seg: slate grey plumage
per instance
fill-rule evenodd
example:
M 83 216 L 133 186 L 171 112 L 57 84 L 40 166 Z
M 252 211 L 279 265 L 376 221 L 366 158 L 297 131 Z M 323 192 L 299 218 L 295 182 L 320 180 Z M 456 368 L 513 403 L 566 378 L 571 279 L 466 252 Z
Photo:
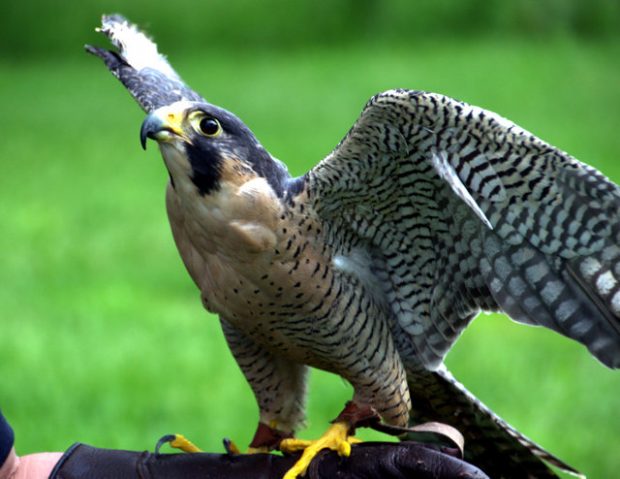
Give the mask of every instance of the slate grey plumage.
M 620 189 L 598 172 L 495 114 L 437 94 L 395 89 L 372 97 L 352 129 L 331 154 L 301 178 L 291 179 L 282 163 L 272 158 L 238 118 L 208 103 L 186 86 L 144 35 L 119 16 L 104 17 L 102 29 L 121 53 L 90 47 L 151 116 L 143 125 L 142 140 L 157 138 L 172 181 L 167 190 L 167 207 L 175 241 L 206 308 L 219 314 L 226 339 L 256 397 L 263 425 L 289 435 L 304 421 L 305 372 L 310 365 L 340 374 L 355 386 L 354 402 L 373 407 L 387 423 L 403 425 L 410 420 L 441 420 L 457 427 L 466 435 L 468 458 L 495 477 L 556 477 L 542 460 L 568 471 L 576 472 L 513 429 L 476 399 L 443 368 L 443 358 L 459 335 L 480 310 L 503 310 L 518 322 L 545 326 L 578 341 L 609 367 L 620 368 Z M 217 121 L 221 129 L 212 135 L 200 130 L 203 118 Z M 198 179 L 207 175 L 208 188 Z M 131 43 L 145 47 L 132 50 Z

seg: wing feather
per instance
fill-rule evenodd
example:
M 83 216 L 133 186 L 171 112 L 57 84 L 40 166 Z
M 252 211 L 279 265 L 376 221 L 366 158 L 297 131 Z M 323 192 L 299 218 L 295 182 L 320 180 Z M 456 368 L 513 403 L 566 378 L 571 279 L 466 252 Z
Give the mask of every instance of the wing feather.
M 463 183 L 454 167 L 448 161 L 445 154 L 441 153 L 431 154 L 433 166 L 441 178 L 451 187 L 453 192 L 463 200 L 489 229 L 493 229 L 493 226 Z M 472 169 L 467 163 L 463 165 L 464 175 L 467 177 Z
M 118 50 L 117 52 L 87 45 L 86 51 L 101 58 L 111 73 L 123 83 L 131 95 L 147 113 L 158 108 L 181 100 L 190 101 L 204 101 L 204 99 L 185 84 L 163 55 L 158 52 L 157 45 L 135 25 L 130 23 L 120 15 L 104 15 L 102 19 L 102 26 L 96 30 L 109 38 L 111 42 Z
M 400 341 L 406 360 L 436 369 L 460 333 L 480 310 L 503 310 L 518 322 L 545 326 L 584 343 L 597 358 L 612 368 L 620 366 L 620 189 L 596 170 L 581 163 L 496 114 L 441 95 L 394 89 L 371 98 L 361 116 L 336 149 L 307 175 L 316 210 L 328 226 L 335 250 L 348 247 L 342 236 L 355 237 L 357 246 L 364 245 L 371 256 L 395 321 L 395 331 L 408 336 Z

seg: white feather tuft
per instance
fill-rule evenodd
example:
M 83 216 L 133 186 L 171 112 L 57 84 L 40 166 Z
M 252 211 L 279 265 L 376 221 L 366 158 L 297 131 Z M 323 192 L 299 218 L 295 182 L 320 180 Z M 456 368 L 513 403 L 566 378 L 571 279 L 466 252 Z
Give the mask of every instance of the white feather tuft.
M 103 18 L 102 27 L 97 29 L 109 37 L 111 42 L 119 49 L 122 56 L 132 67 L 139 71 L 145 68 L 150 68 L 158 71 L 170 78 L 181 81 L 168 62 L 165 57 L 158 52 L 156 44 L 134 25 L 119 17 L 113 16 Z

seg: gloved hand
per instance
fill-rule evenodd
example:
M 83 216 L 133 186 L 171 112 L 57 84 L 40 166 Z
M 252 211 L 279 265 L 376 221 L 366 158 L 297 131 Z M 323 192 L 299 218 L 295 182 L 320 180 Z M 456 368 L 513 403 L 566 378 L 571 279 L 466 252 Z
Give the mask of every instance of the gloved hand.
M 77 443 L 69 450 L 58 464 L 50 479 L 109 479 L 172 479 L 176 478 L 243 479 L 250 477 L 254 479 L 281 479 L 285 473 L 297 460 L 297 456 L 280 456 L 273 454 L 256 454 L 248 455 L 199 453 L 185 454 L 155 454 L 151 453 L 100 449 Z M 406 479 L 490 479 L 485 474 L 473 466 L 434 447 L 412 442 L 397 443 L 363 443 L 353 445 L 350 458 L 342 458 L 332 451 L 323 451 L 311 464 L 306 475 L 307 479 L 321 479 L 337 477 L 341 479 Z

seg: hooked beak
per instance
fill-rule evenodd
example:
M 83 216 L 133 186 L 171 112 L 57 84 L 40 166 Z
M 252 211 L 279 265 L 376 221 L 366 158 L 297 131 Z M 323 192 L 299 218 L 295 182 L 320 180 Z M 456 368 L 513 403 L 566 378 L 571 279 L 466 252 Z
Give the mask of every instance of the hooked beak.
M 153 139 L 159 142 L 169 142 L 179 137 L 190 143 L 183 130 L 182 125 L 184 116 L 183 111 L 178 108 L 173 108 L 177 105 L 173 105 L 160 108 L 150 113 L 143 122 L 140 131 L 140 140 L 142 148 L 146 149 L 147 138 Z

